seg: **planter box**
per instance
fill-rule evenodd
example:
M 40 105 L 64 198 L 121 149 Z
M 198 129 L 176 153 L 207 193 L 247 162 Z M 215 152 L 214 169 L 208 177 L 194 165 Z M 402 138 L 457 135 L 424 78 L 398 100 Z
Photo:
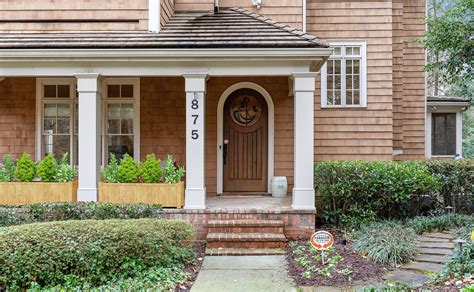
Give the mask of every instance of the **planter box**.
M 77 181 L 72 182 L 63 183 L 55 182 L 0 182 L 0 204 L 9 205 L 21 205 L 35 203 L 58 202 L 73 202 L 77 201 L 77 190 L 78 186 Z
M 104 202 L 124 204 L 140 203 L 151 204 L 158 204 L 164 207 L 169 207 L 182 208 L 184 205 L 184 183 L 180 182 L 175 184 L 166 184 L 158 183 L 160 184 L 140 183 L 109 183 L 99 182 L 99 202 Z

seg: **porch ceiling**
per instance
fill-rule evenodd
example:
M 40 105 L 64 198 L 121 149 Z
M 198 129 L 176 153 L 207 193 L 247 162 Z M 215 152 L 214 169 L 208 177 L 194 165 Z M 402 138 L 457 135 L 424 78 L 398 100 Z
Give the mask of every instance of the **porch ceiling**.
M 216 13 L 176 13 L 164 27 L 159 34 L 151 33 L 101 33 L 33 34 L 4 34 L 0 36 L 0 49 L 102 49 L 139 48 L 171 49 L 254 48 L 328 48 L 328 44 L 316 37 L 300 31 L 283 24 L 275 22 L 268 18 L 240 8 L 232 8 Z

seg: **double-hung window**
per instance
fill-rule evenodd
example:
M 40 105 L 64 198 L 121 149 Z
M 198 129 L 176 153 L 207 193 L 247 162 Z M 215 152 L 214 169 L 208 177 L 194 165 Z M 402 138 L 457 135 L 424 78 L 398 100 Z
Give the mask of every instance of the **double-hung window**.
M 331 47 L 335 50 L 321 70 L 321 108 L 342 107 L 367 107 L 367 88 L 366 83 L 367 77 L 366 42 L 330 42 Z
M 106 164 L 110 157 L 110 154 L 114 154 L 120 160 L 126 153 L 138 160 L 140 159 L 139 150 L 139 91 L 139 78 L 111 78 L 104 81 L 104 106 L 103 149 L 103 163 Z
M 68 153 L 72 164 L 77 164 L 77 145 L 78 141 L 77 130 L 77 112 L 76 110 L 77 104 L 75 79 L 48 79 L 40 78 L 37 83 L 37 128 L 36 159 L 40 160 L 50 153 L 54 154 L 55 158 L 60 159 L 66 153 Z

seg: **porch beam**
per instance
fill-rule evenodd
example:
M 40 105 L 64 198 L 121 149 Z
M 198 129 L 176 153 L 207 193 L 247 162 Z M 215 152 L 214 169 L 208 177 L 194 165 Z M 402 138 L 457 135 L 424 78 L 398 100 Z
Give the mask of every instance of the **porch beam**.
M 292 208 L 300 210 L 315 210 L 315 199 L 313 170 L 314 158 L 314 105 L 315 79 L 316 73 L 311 73 L 306 72 L 302 73 L 292 73 L 293 84 L 294 104 L 294 184 L 292 202 Z
M 102 98 L 99 74 L 95 73 L 79 73 L 74 75 L 77 79 L 78 104 L 79 116 L 78 114 L 79 134 L 78 149 L 79 179 L 79 183 L 77 197 L 79 201 L 98 201 L 98 184 L 100 177 L 100 146 L 101 124 L 101 98 Z
M 205 140 L 205 100 L 207 73 L 190 73 L 182 75 L 185 79 L 186 105 L 186 179 L 185 202 L 185 209 L 205 209 L 206 194 L 205 179 L 205 150 L 204 146 Z

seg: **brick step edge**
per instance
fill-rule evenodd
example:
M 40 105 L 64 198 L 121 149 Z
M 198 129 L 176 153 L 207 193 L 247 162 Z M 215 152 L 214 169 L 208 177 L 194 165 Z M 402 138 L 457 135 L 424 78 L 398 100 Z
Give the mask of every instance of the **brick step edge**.
M 238 219 L 236 220 L 209 220 L 208 223 L 208 227 L 284 227 L 284 222 L 281 220 L 274 220 L 252 219 Z
M 278 241 L 282 242 L 286 242 L 287 240 L 284 234 L 278 233 L 208 233 L 206 240 L 207 242 L 216 241 L 255 241 L 259 242 L 266 241 L 276 242 Z
M 264 255 L 284 255 L 285 251 L 280 248 L 206 248 L 205 254 L 211 256 L 250 256 L 255 255 L 253 256 Z

